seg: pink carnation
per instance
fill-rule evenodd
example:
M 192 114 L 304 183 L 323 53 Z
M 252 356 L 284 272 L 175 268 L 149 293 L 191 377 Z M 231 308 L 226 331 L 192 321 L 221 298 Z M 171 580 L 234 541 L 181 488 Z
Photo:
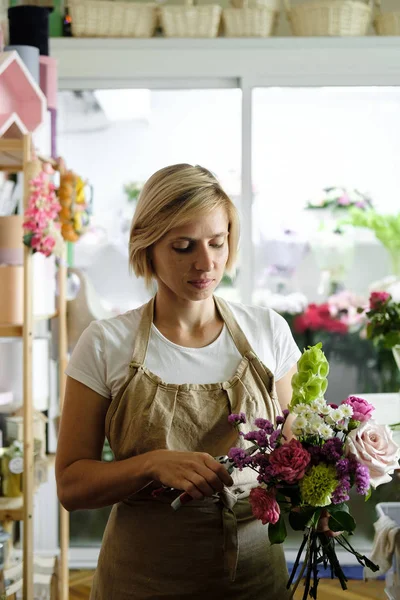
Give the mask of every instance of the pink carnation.
M 309 463 L 311 458 L 310 454 L 305 450 L 300 442 L 295 439 L 291 439 L 289 443 L 280 446 L 271 452 L 269 459 L 270 459 L 270 467 L 273 474 L 275 476 L 289 484 L 291 484 L 302 478 Z
M 353 419 L 362 422 L 368 421 L 371 417 L 375 407 L 367 402 L 365 399 L 354 396 L 350 396 L 342 403 L 349 405 L 353 408 Z
M 249 498 L 249 501 L 252 507 L 253 514 L 257 519 L 261 520 L 263 525 L 268 524 L 275 524 L 279 520 L 280 514 L 280 507 L 276 500 L 274 493 L 265 489 L 260 487 L 256 487 L 251 490 Z
M 370 304 L 370 308 L 373 310 L 379 309 L 381 305 L 385 303 L 390 297 L 390 294 L 386 292 L 372 292 L 369 299 Z

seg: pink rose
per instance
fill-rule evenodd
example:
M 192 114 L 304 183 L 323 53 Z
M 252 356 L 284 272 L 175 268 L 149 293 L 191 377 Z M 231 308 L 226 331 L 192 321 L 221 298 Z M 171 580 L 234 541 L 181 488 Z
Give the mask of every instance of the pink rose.
M 399 466 L 400 447 L 393 441 L 391 430 L 385 425 L 380 425 L 371 420 L 362 422 L 359 427 L 348 434 L 345 444 L 345 455 L 355 457 L 357 461 L 364 465 L 368 468 L 370 476 L 370 484 L 374 488 L 380 485 L 392 481 L 390 476 Z
M 362 422 L 368 421 L 371 417 L 375 407 L 367 402 L 365 399 L 354 396 L 349 396 L 342 404 L 350 405 L 353 409 L 353 419 Z
M 253 514 L 257 519 L 261 520 L 263 525 L 268 524 L 275 524 L 279 520 L 280 514 L 280 507 L 276 500 L 274 493 L 265 489 L 260 487 L 256 487 L 251 490 L 249 498 L 249 501 L 252 507 Z
M 390 298 L 390 294 L 386 292 L 372 292 L 369 299 L 370 307 L 370 309 L 375 310 L 380 308 L 382 304 L 383 304 Z
M 271 470 L 274 475 L 275 476 L 289 484 L 291 484 L 302 478 L 309 463 L 311 458 L 310 454 L 305 450 L 300 442 L 295 439 L 291 439 L 289 443 L 280 446 L 272 451 L 269 457 Z

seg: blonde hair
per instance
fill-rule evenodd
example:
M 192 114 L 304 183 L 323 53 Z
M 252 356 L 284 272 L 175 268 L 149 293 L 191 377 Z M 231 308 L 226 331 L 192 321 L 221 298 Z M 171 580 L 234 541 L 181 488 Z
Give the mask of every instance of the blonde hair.
M 137 276 L 145 278 L 146 286 L 150 285 L 155 274 L 151 260 L 151 248 L 173 228 L 185 224 L 194 219 L 200 214 L 208 213 L 218 207 L 226 208 L 229 223 L 228 228 L 229 232 L 228 241 L 229 253 L 226 269 L 227 274 L 233 274 L 236 261 L 239 236 L 239 218 L 236 208 L 213 174 L 203 167 L 186 164 L 176 164 L 162 169 L 153 174 L 146 182 L 141 192 L 132 222 L 130 231 L 129 250 L 129 263 L 131 268 Z

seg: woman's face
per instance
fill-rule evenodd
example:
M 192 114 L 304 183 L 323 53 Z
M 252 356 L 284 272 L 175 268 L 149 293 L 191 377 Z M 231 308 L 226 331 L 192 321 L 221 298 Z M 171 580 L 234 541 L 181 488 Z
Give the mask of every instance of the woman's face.
M 205 215 L 199 216 L 192 222 L 172 229 L 153 247 L 152 256 L 153 267 L 155 272 L 159 290 L 171 292 L 181 299 L 192 301 L 203 300 L 212 294 L 222 278 L 229 255 L 228 240 L 228 217 L 225 209 L 220 207 Z

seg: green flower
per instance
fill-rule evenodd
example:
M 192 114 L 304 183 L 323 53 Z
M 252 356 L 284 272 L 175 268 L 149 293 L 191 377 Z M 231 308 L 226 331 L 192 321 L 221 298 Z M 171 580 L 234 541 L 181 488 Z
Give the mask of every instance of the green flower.
M 293 392 L 291 406 L 292 407 L 301 402 L 302 403 L 310 404 L 315 400 L 324 396 L 328 384 L 327 379 L 314 376 L 309 377 L 306 381 L 303 381 L 302 374 L 297 373 L 292 378 L 292 386 Z
M 301 357 L 298 362 L 298 371 L 311 371 L 314 375 L 318 375 L 320 377 L 327 377 L 329 370 L 329 364 L 326 358 L 324 353 L 321 349 L 323 344 L 319 343 L 315 345 L 304 351 Z
M 329 364 L 321 348 L 323 344 L 319 343 L 304 351 L 298 362 L 298 372 L 292 378 L 292 382 L 293 394 L 291 404 L 292 407 L 299 403 L 305 403 L 309 404 L 315 400 L 324 396 L 328 385 L 327 378 L 329 371 Z
M 300 489 L 302 496 L 303 503 L 316 507 L 321 506 L 328 506 L 331 502 L 331 496 L 338 485 L 338 480 L 336 476 L 336 468 L 332 465 L 318 464 L 320 465 L 313 466 L 300 482 Z

